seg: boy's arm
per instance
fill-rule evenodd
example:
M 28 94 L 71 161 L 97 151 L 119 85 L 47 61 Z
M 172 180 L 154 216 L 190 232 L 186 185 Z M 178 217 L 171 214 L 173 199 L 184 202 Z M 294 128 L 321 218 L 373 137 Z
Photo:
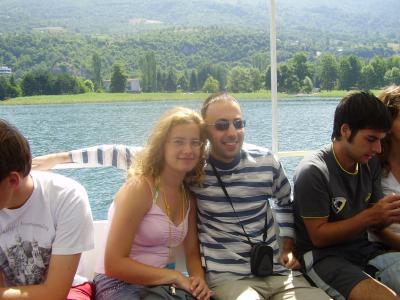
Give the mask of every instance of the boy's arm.
M 325 247 L 338 244 L 346 241 L 350 239 L 354 236 L 366 230 L 370 227 L 385 227 L 391 223 L 400 221 L 400 195 L 388 195 L 380 200 L 370 208 L 367 209 L 345 220 L 329 222 L 328 217 L 322 218 L 303 218 L 306 227 L 313 244 L 317 247 Z
M 81 254 L 65 255 L 52 255 L 50 261 L 46 280 L 43 284 L 24 286 L 18 286 L 10 288 L 0 288 L 0 299 L 28 299 L 32 300 L 39 299 L 44 299 L 65 300 L 71 287 L 72 282 L 77 269 Z

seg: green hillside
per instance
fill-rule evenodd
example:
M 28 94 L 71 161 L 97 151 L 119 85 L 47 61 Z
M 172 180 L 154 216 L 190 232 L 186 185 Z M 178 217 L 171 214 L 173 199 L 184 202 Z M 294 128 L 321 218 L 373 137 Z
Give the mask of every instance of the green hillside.
M 0 32 L 4 33 L 17 32 L 27 32 L 45 30 L 64 30 L 71 33 L 132 34 L 139 31 L 156 29 L 177 26 L 194 27 L 201 26 L 212 26 L 247 27 L 267 30 L 269 22 L 269 0 L 173 0 L 58 0 L 1 0 L 0 5 Z M 361 38 L 368 36 L 375 38 L 381 36 L 394 38 L 399 38 L 399 30 L 400 20 L 396 17 L 387 17 L 400 10 L 400 1 L 396 0 L 338 0 L 334 1 L 328 0 L 278 0 L 276 5 L 278 26 L 279 32 L 291 32 L 304 33 L 317 31 L 337 35 L 357 35 Z

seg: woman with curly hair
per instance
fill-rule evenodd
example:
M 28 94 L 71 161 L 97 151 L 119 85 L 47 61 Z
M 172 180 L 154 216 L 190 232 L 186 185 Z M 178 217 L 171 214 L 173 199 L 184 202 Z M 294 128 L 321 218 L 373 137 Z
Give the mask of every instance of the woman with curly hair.
M 202 118 L 195 112 L 186 108 L 176 108 L 167 112 L 154 127 L 146 145 L 143 150 L 136 154 L 127 180 L 116 195 L 109 211 L 109 227 L 103 262 L 98 268 L 94 281 L 96 285 L 96 299 L 139 299 L 146 296 L 146 286 L 168 285 L 184 291 L 195 299 L 209 299 L 211 293 L 204 279 L 204 272 L 201 266 L 196 223 L 196 204 L 187 186 L 188 181 L 199 184 L 203 174 L 205 139 Z M 174 269 L 174 248 L 182 242 L 184 247 L 186 264 L 190 278 Z
M 391 114 L 393 123 L 391 129 L 382 142 L 382 151 L 380 155 L 382 170 L 382 180 L 381 180 L 383 192 L 386 194 L 392 194 L 390 193 L 400 194 L 400 112 L 400 86 L 392 85 L 383 90 L 379 96 L 379 98 L 388 108 Z M 389 227 L 394 233 L 400 234 L 400 224 L 394 224 Z

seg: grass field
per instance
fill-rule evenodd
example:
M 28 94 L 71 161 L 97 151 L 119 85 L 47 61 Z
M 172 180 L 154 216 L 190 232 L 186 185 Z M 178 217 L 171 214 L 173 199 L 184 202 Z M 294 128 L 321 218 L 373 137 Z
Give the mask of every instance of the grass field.
M 62 104 L 85 103 L 99 103 L 122 102 L 145 101 L 185 100 L 204 100 L 210 95 L 206 93 L 178 93 L 140 93 L 136 94 L 126 93 L 89 93 L 73 95 L 53 95 L 43 96 L 21 97 L 0 101 L 0 105 L 16 105 L 49 104 Z M 271 92 L 266 90 L 258 92 L 250 93 L 232 93 L 233 96 L 240 100 L 249 99 L 271 99 Z M 298 95 L 301 97 L 326 97 L 328 98 L 335 97 L 339 98 L 344 96 L 348 91 L 324 91 L 310 95 Z M 294 95 L 279 93 L 277 99 L 299 98 Z M 378 95 L 379 90 L 373 92 Z

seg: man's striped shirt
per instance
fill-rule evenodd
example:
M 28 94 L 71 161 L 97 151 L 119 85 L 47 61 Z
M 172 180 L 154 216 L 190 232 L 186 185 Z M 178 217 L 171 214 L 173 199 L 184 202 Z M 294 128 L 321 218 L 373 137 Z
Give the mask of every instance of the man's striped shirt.
M 280 163 L 268 149 L 244 143 L 240 156 L 231 163 L 227 164 L 214 160 L 210 157 L 205 168 L 205 178 L 201 187 L 191 187 L 197 198 L 199 236 L 204 265 L 205 265 L 208 283 L 213 287 L 225 281 L 230 281 L 252 276 L 250 270 L 250 253 L 251 247 L 239 223 L 241 223 L 253 243 L 261 241 L 267 215 L 267 234 L 266 241 L 274 250 L 274 272 L 280 274 L 287 274 L 288 270 L 278 263 L 279 249 L 277 231 L 279 226 L 280 236 L 293 237 L 294 233 L 293 215 L 290 184 Z M 214 164 L 227 190 L 237 214 L 233 210 L 218 182 L 210 164 Z M 271 210 L 275 212 L 274 217 Z

